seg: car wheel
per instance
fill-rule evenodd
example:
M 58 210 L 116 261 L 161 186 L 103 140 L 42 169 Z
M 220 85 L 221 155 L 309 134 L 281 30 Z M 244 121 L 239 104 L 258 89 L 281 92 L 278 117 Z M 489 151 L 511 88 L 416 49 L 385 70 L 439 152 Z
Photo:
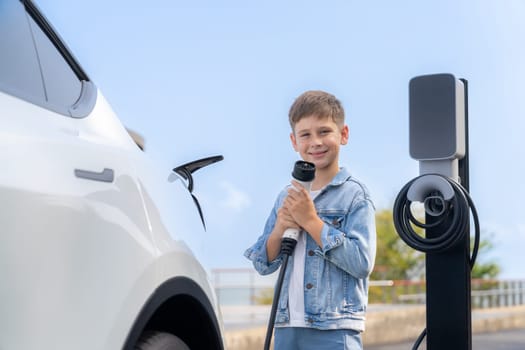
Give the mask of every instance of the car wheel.
M 135 350 L 191 350 L 181 339 L 174 335 L 169 333 L 162 332 L 148 331 L 143 334 L 135 347 Z

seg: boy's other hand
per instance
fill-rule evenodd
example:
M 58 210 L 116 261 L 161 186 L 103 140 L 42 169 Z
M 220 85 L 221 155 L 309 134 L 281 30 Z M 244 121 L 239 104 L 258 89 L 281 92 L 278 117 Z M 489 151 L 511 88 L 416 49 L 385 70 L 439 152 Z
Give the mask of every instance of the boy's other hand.
M 284 231 L 289 228 L 299 228 L 299 226 L 295 221 L 293 217 L 286 206 L 287 205 L 283 205 L 278 211 L 277 215 L 276 226 L 280 228 L 279 229 L 278 231 L 282 232 L 281 237 L 284 232 Z
M 292 181 L 293 188 L 288 189 L 288 195 L 285 199 L 283 207 L 287 208 L 294 221 L 303 228 L 307 226 L 308 221 L 318 217 L 317 215 L 315 207 L 309 193 L 301 184 L 294 180 Z
M 318 217 L 316 209 L 308 191 L 297 182 L 292 180 L 292 185 L 296 188 L 290 188 L 288 191 L 288 196 L 285 198 L 283 207 L 287 208 L 294 221 L 314 239 L 319 246 L 322 246 L 321 233 L 323 225 L 323 221 Z
M 278 211 L 275 225 L 273 230 L 270 235 L 266 244 L 266 249 L 269 262 L 272 261 L 278 256 L 281 249 L 281 243 L 282 237 L 286 229 L 291 228 L 299 228 L 299 225 L 295 221 L 289 211 L 285 204 Z

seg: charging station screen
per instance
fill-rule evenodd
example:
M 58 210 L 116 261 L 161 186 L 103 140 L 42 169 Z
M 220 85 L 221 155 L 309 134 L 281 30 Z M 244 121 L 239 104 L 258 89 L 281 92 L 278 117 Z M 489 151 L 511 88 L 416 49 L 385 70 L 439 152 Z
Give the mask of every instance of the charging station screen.
M 411 157 L 417 160 L 430 160 L 453 159 L 460 151 L 458 147 L 458 125 L 456 113 L 456 96 L 456 78 L 450 74 L 438 74 L 416 77 L 409 82 L 409 111 L 410 153 Z

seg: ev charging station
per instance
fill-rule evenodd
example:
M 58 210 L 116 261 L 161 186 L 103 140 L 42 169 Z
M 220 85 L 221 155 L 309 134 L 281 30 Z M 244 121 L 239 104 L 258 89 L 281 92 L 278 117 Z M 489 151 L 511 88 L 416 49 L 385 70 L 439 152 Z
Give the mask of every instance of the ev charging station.
M 479 223 L 475 207 L 468 193 L 469 185 L 468 110 L 467 80 L 459 79 L 450 74 L 434 74 L 415 77 L 409 82 L 409 146 L 410 156 L 419 162 L 420 175 L 405 185 L 396 198 L 393 211 L 395 227 L 400 237 L 411 247 L 426 253 L 426 329 L 418 339 L 413 349 L 417 348 L 426 335 L 428 350 L 452 349 L 457 350 L 471 350 L 471 279 L 470 272 L 475 260 L 479 243 Z M 425 222 L 420 222 L 411 211 L 412 203 L 423 203 L 425 214 Z M 470 252 L 470 212 L 473 215 L 476 231 L 472 256 Z M 424 229 L 424 236 L 416 232 L 415 226 Z

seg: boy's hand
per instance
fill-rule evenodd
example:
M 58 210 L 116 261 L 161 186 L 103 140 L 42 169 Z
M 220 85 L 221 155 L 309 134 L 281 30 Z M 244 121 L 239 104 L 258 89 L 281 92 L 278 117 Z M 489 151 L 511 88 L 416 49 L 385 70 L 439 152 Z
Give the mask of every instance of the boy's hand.
M 281 247 L 281 241 L 285 230 L 289 228 L 299 228 L 299 225 L 295 221 L 289 211 L 285 204 L 278 210 L 276 222 L 274 228 L 269 237 L 266 245 L 268 260 L 273 261 L 279 254 Z
M 315 207 L 308 191 L 299 183 L 292 179 L 292 184 L 294 188 L 290 188 L 288 191 L 288 195 L 285 199 L 283 207 L 287 208 L 289 212 L 292 217 L 300 226 L 304 228 L 306 223 L 310 220 L 317 217 L 317 215 Z
M 310 234 L 317 244 L 321 246 L 321 241 L 320 237 L 323 225 L 323 221 L 318 216 L 313 202 L 308 191 L 299 183 L 292 179 L 292 184 L 295 188 L 290 188 L 288 191 L 288 195 L 285 199 L 283 206 L 287 209 L 295 222 L 303 229 Z
M 287 205 L 283 205 L 278 211 L 276 222 L 276 227 L 280 228 L 279 229 L 278 231 L 282 231 L 282 234 L 288 228 L 299 228 L 299 226 L 295 221 L 293 217 L 286 206 Z

